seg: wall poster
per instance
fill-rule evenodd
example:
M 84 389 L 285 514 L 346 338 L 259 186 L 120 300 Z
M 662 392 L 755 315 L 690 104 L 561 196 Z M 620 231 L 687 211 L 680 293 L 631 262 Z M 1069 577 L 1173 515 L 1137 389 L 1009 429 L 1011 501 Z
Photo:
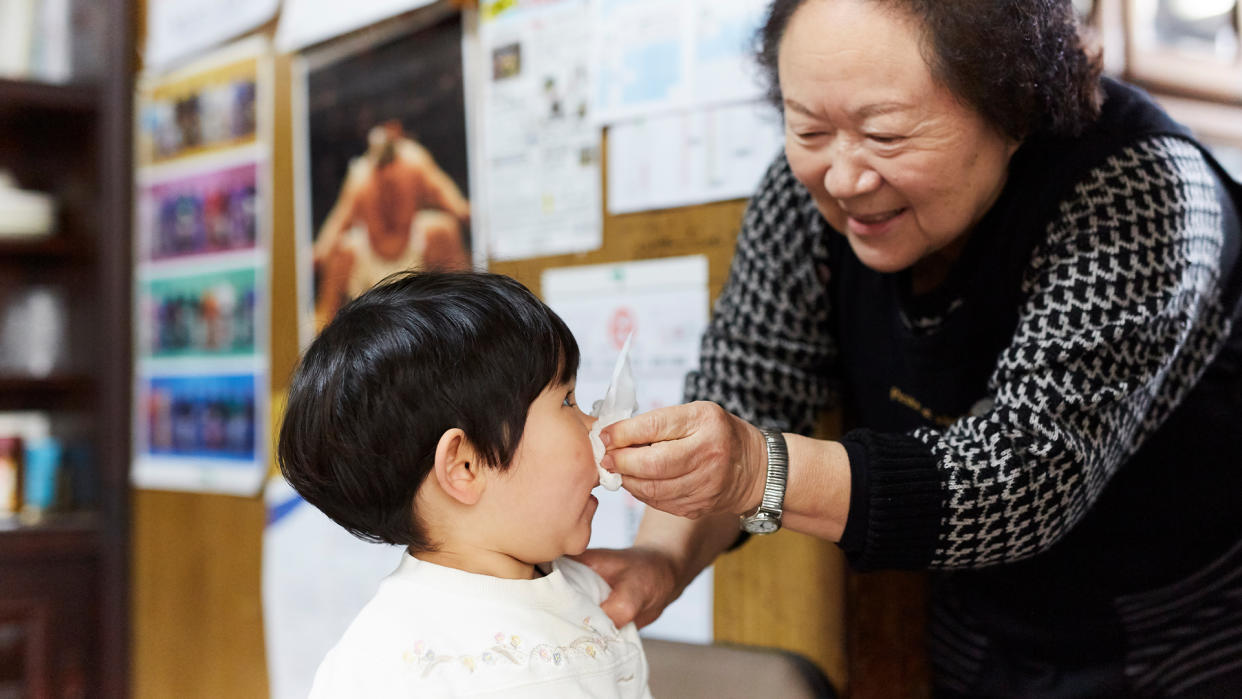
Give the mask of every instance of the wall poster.
M 135 282 L 134 459 L 131 478 L 136 487 L 249 495 L 258 494 L 268 467 L 268 283 L 270 212 L 270 115 L 271 55 L 267 42 L 258 37 L 233 44 L 168 75 L 146 75 L 140 82 L 136 97 Z
M 304 346 L 334 315 L 342 305 L 391 273 L 414 268 L 465 269 L 471 266 L 472 244 L 461 16 L 436 6 L 379 30 L 307 54 L 295 65 L 295 170 L 298 181 L 299 296 L 303 316 L 299 325 Z

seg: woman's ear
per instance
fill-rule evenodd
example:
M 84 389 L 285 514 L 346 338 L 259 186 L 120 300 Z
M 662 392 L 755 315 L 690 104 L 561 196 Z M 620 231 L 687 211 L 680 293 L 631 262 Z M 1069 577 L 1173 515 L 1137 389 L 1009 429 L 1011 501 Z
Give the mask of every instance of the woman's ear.
M 464 505 L 475 505 L 481 497 L 486 485 L 486 477 L 482 470 L 475 451 L 461 428 L 453 428 L 446 431 L 441 437 L 437 445 L 434 464 L 434 475 L 441 490 L 451 498 Z

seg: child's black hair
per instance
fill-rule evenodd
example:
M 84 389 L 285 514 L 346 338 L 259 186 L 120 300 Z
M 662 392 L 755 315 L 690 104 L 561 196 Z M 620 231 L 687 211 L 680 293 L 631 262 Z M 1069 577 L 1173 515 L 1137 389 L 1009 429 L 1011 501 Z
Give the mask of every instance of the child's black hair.
M 285 477 L 301 496 L 360 539 L 406 546 L 413 552 L 435 548 L 413 507 L 414 496 L 432 467 L 439 438 L 450 428 L 461 428 L 487 466 L 506 469 L 521 438 L 529 406 L 549 386 L 571 382 L 578 369 L 579 349 L 572 334 L 561 319 L 522 284 L 506 276 L 480 272 L 411 272 L 393 275 L 342 308 L 308 348 L 292 380 L 278 446 L 278 462 Z

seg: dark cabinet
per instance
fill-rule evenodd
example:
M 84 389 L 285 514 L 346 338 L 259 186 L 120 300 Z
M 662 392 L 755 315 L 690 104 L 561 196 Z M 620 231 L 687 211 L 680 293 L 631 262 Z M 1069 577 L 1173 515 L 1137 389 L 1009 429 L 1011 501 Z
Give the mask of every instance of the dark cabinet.
M 9 354 L 0 371 L 0 412 L 34 411 L 46 416 L 52 434 L 61 446 L 58 502 L 44 511 L 0 518 L 0 698 L 121 697 L 128 694 L 128 507 L 131 407 L 131 232 L 133 32 L 130 0 L 93 0 L 82 6 L 91 12 L 90 36 L 72 38 L 97 49 L 93 65 L 73 68 L 79 79 L 59 85 L 0 78 L 0 168 L 9 172 L 21 188 L 51 193 L 57 202 L 53 235 L 38 239 L 0 238 L 0 313 L 37 288 L 54 300 L 55 332 L 34 357 L 37 366 L 27 370 Z M 41 331 L 10 323 L 2 330 L 9 334 Z

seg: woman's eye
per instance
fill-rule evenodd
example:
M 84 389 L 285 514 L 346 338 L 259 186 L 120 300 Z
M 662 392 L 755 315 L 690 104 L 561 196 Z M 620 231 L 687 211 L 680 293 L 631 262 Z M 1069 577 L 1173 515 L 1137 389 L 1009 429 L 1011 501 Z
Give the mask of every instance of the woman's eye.
M 870 134 L 868 137 L 874 142 L 884 145 L 888 145 L 896 143 L 902 140 L 902 137 L 893 135 L 883 134 Z
M 573 392 L 571 392 L 565 396 L 562 403 L 563 407 L 575 407 L 574 397 Z

